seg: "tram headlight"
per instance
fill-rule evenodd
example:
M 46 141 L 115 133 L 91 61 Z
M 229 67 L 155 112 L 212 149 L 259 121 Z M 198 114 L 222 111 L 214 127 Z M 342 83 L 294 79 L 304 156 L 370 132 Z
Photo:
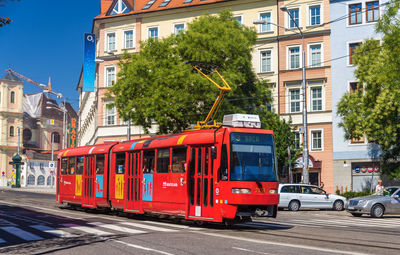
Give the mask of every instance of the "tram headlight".
M 251 192 L 251 190 L 246 188 L 232 188 L 232 193 L 241 194 L 250 194 Z
M 271 194 L 277 194 L 278 193 L 277 189 L 270 189 L 268 193 Z

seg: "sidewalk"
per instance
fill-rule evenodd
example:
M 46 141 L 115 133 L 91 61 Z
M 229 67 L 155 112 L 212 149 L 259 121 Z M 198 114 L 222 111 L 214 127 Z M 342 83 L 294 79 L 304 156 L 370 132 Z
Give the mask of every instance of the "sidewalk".
M 56 192 L 56 187 L 52 188 L 40 187 L 26 187 L 14 188 L 6 186 L 0 186 L 0 190 L 8 190 L 26 192 L 43 193 L 55 194 Z

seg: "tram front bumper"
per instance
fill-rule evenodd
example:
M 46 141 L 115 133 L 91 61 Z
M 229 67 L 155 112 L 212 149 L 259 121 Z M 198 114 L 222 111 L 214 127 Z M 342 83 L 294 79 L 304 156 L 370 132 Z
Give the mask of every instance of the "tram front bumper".
M 271 217 L 275 218 L 277 214 L 277 209 L 278 211 L 277 205 L 238 205 L 237 209 L 236 216 L 243 217 L 255 217 L 253 216 L 262 217 Z

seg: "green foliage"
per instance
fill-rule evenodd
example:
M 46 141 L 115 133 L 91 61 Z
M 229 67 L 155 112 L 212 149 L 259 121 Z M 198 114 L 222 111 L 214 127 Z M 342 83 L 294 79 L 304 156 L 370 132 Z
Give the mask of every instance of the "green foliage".
M 155 122 L 159 125 L 158 133 L 164 134 L 184 131 L 189 125 L 205 119 L 219 93 L 218 89 L 204 77 L 194 70 L 191 63 L 212 63 L 232 88 L 225 98 L 216 118 L 220 122 L 224 114 L 241 113 L 260 114 L 264 128 L 272 128 L 276 134 L 278 166 L 286 165 L 287 147 L 293 143 L 294 137 L 289 124 L 280 120 L 277 115 L 267 111 L 266 105 L 272 103 L 271 92 L 266 81 L 258 79 L 252 68 L 251 59 L 252 48 L 256 41 L 257 35 L 255 29 L 240 25 L 233 16 L 231 12 L 226 10 L 216 15 L 205 14 L 188 24 L 188 29 L 183 33 L 156 40 L 151 39 L 141 43 L 141 52 L 133 54 L 125 54 L 120 63 L 120 70 L 116 84 L 109 88 L 110 96 L 114 98 L 114 102 L 121 117 L 126 120 L 131 119 L 133 124 L 142 126 L 147 133 Z M 216 83 L 223 84 L 216 73 L 203 69 Z M 294 159 L 297 149 L 293 149 Z
M 382 151 L 381 157 L 383 163 L 382 168 L 383 172 L 392 178 L 400 178 L 400 165 L 397 159 L 400 155 L 400 57 L 400 21 L 397 17 L 400 9 L 400 1 L 396 0 L 389 5 L 386 12 L 381 18 L 377 25 L 377 32 L 384 34 L 381 42 L 371 39 L 364 42 L 354 55 L 354 61 L 356 65 L 355 75 L 360 80 L 359 84 L 363 84 L 363 90 L 359 93 L 348 93 L 344 95 L 338 105 L 338 115 L 343 118 L 340 126 L 344 128 L 346 139 L 354 138 L 358 139 L 365 135 L 369 141 L 379 145 Z
M 345 192 L 342 194 L 341 195 L 339 190 L 336 191 L 337 196 L 338 195 L 340 195 L 346 198 L 347 199 L 349 199 L 357 197 L 368 196 L 372 194 L 370 191 L 371 190 L 366 189 L 366 190 L 359 192 L 349 191 Z
M 14 21 L 7 17 L 1 17 L 0 15 L 0 27 L 4 26 L 13 22 L 14 22 Z M 0 7 L 4 7 L 5 6 L 5 2 L 17 1 L 21 1 L 19 0 L 0 0 Z

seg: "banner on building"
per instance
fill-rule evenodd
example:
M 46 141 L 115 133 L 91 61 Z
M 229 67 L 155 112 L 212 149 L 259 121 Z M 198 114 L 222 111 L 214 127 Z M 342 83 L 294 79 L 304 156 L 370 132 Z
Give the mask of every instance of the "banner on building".
M 96 38 L 95 34 L 89 33 L 85 33 L 84 36 L 84 56 L 83 77 L 82 81 L 83 79 L 82 91 L 92 92 L 94 91 L 95 83 L 95 54 Z
M 71 118 L 70 135 L 70 146 L 71 148 L 76 147 L 77 141 L 77 119 L 75 118 Z

